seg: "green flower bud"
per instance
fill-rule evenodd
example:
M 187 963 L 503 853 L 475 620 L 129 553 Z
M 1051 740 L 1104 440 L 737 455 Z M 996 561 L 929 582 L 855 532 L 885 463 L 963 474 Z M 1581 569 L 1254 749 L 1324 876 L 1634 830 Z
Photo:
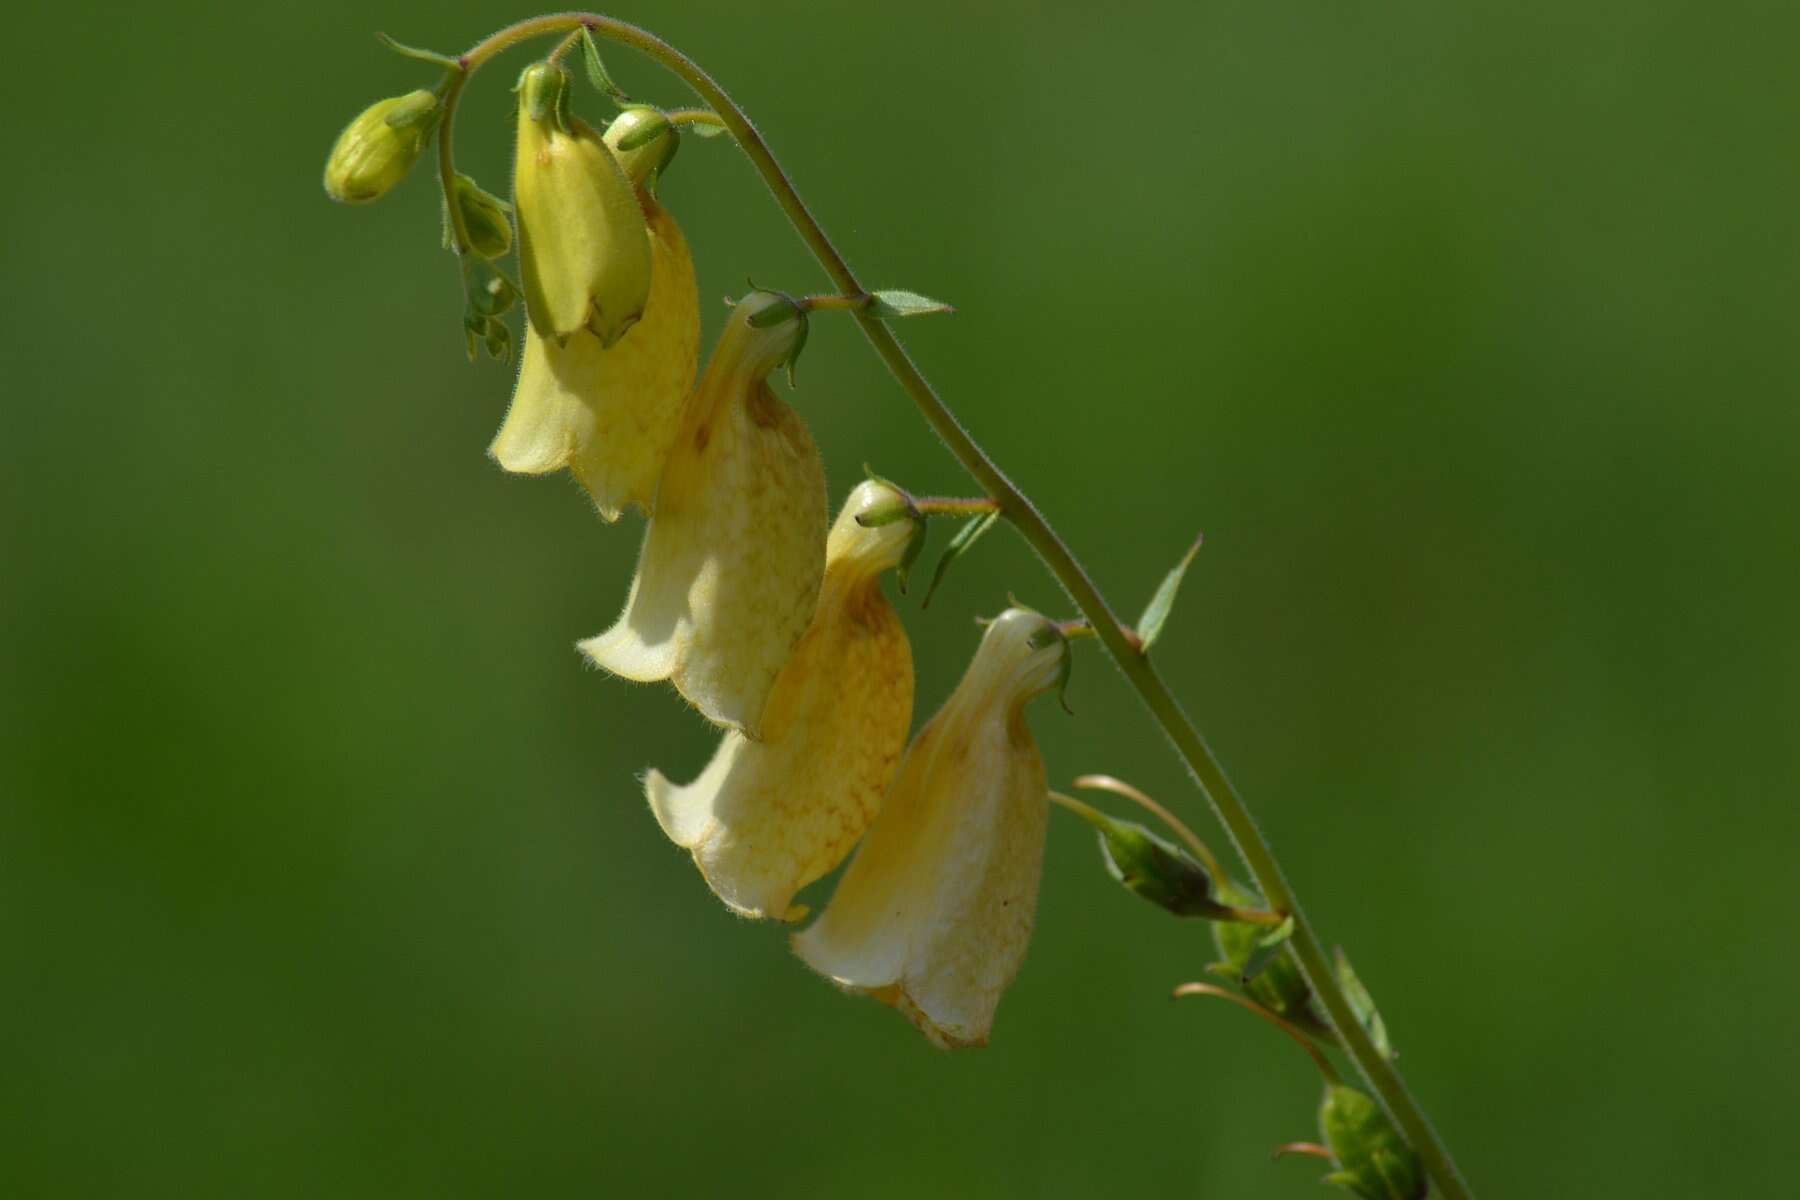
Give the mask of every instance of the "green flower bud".
M 458 173 L 455 182 L 455 194 L 471 248 L 484 258 L 495 259 L 507 254 L 512 242 L 511 205 L 481 188 L 468 176 Z
M 1203 865 L 1183 849 L 1156 836 L 1142 825 L 1105 818 L 1092 822 L 1098 830 L 1100 848 L 1105 867 L 1115 880 L 1137 895 L 1178 916 L 1203 916 L 1216 914 L 1219 906 L 1212 900 L 1212 882 Z
M 1329 1083 L 1320 1110 L 1320 1129 L 1338 1169 L 1324 1181 L 1338 1185 L 1366 1200 L 1423 1200 L 1429 1187 L 1417 1157 L 1376 1102 L 1365 1093 L 1342 1083 Z
M 372 104 L 345 128 L 334 145 L 325 168 L 324 187 L 333 200 L 348 203 L 366 203 L 380 198 L 400 182 L 418 159 L 439 117 L 438 96 L 422 89 Z
M 1242 922 L 1218 921 L 1213 926 L 1215 943 L 1224 961 L 1221 972 L 1239 980 L 1247 994 L 1268 1010 L 1316 1035 L 1332 1037 L 1330 1024 L 1318 1013 L 1312 992 L 1292 955 L 1285 947 L 1246 981 L 1243 976 L 1262 939 L 1269 931 L 1259 926 Z M 1235 907 L 1256 906 L 1258 898 L 1234 882 L 1227 880 L 1218 885 L 1217 897 L 1220 903 Z

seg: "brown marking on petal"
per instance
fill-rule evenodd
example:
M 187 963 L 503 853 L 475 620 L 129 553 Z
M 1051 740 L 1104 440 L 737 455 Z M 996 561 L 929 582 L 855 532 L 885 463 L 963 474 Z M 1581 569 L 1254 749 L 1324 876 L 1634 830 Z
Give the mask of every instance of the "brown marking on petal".
M 781 423 L 783 405 L 775 396 L 765 380 L 752 389 L 746 400 L 746 412 L 755 424 L 764 428 L 773 428 Z

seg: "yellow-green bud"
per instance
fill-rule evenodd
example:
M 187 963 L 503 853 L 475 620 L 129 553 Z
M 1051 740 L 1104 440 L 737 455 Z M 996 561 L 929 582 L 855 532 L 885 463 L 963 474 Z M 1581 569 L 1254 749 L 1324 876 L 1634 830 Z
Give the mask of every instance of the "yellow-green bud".
M 471 249 L 485 258 L 495 259 L 507 254 L 512 242 L 511 206 L 480 187 L 466 175 L 457 174 L 455 182 L 455 194 Z
M 679 132 L 665 114 L 653 108 L 638 107 L 624 110 L 608 127 L 603 138 L 620 166 L 636 187 L 642 188 L 670 162 L 679 146 Z
M 438 117 L 438 98 L 434 93 L 421 89 L 372 104 L 345 128 L 333 147 L 324 172 L 324 187 L 333 200 L 347 203 L 367 203 L 379 198 L 401 181 L 419 157 Z

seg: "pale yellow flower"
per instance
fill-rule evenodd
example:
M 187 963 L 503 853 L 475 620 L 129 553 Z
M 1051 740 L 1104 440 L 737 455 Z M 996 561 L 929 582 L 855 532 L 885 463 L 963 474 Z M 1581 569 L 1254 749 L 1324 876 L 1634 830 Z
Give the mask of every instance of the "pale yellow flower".
M 775 681 L 813 616 L 823 576 L 826 522 L 823 470 L 816 447 L 802 420 L 773 394 L 768 374 L 792 356 L 805 335 L 805 315 L 786 297 L 757 292 L 739 302 L 690 401 L 662 477 L 624 613 L 610 630 L 580 644 L 592 661 L 623 678 L 641 681 L 667 679 L 711 721 L 760 739 L 764 708 Z
M 514 182 L 521 278 L 529 323 L 542 336 L 559 340 L 586 328 L 605 346 L 610 346 L 643 314 L 651 290 L 652 254 L 645 216 L 633 184 L 599 134 L 568 112 L 569 77 L 559 67 L 542 62 L 527 68 L 521 78 Z
M 593 499 L 602 517 L 611 522 L 629 505 L 651 512 L 658 480 L 679 426 L 696 371 L 700 322 L 694 270 L 685 239 L 675 220 L 649 193 L 645 184 L 672 151 L 675 134 L 661 114 L 632 109 L 613 122 L 604 139 L 608 150 L 657 121 L 666 132 L 615 157 L 633 183 L 651 251 L 650 287 L 642 318 L 609 347 L 585 328 L 560 339 L 542 334 L 528 323 L 519 378 L 505 419 L 488 450 L 504 470 L 539 475 L 568 466 Z
M 1022 714 L 1026 701 L 1055 685 L 1064 667 L 1067 645 L 1052 621 L 1028 610 L 1012 607 L 989 625 L 974 659 L 952 697 L 913 740 L 873 826 L 818 921 L 792 940 L 801 959 L 849 991 L 867 994 L 902 1011 L 936 1046 L 952 1047 L 985 1045 L 1001 994 L 1019 970 L 1033 926 L 1047 822 L 1047 790 L 1043 762 Z
M 834 869 L 849 853 L 876 813 L 905 746 L 913 709 L 912 655 L 904 629 L 881 589 L 881 574 L 900 563 L 923 526 L 916 515 L 867 526 L 858 521 L 904 510 L 905 499 L 887 484 L 870 480 L 854 489 L 829 533 L 823 587 L 810 625 L 777 679 L 766 709 L 761 743 L 728 731 L 710 763 L 692 784 L 677 787 L 652 768 L 645 787 L 652 810 L 670 839 L 689 850 L 709 885 L 728 907 L 745 916 L 799 920 L 807 910 L 790 902 L 798 890 Z

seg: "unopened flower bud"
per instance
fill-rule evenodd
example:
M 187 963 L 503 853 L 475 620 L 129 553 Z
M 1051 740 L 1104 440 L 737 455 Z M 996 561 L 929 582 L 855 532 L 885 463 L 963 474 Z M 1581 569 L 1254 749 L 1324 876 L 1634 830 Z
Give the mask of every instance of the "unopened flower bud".
M 1115 879 L 1138 896 L 1178 916 L 1204 916 L 1218 913 L 1219 906 L 1212 900 L 1212 882 L 1204 866 L 1190 854 L 1138 824 L 1108 818 L 1097 824 L 1104 863 Z
M 512 245 L 511 206 L 482 188 L 467 176 L 459 173 L 455 179 L 455 195 L 471 249 L 486 259 L 496 259 L 506 254 Z
M 604 139 L 620 166 L 636 187 L 643 188 L 669 164 L 679 147 L 679 134 L 674 124 L 659 110 L 647 107 L 635 107 L 624 110 L 608 127 Z
M 1378 1104 L 1359 1089 L 1340 1083 L 1329 1083 L 1320 1110 L 1320 1129 L 1337 1169 L 1324 1180 L 1345 1188 L 1364 1200 L 1423 1200 L 1429 1188 L 1418 1158 Z
M 383 196 L 402 180 L 419 157 L 438 118 L 438 98 L 434 93 L 421 89 L 371 105 L 345 128 L 333 147 L 324 172 L 324 187 L 333 200 L 347 203 L 367 203 Z
M 561 341 L 585 327 L 609 348 L 641 317 L 649 297 L 652 272 L 652 245 L 637 192 L 601 136 L 568 113 L 568 76 L 558 67 L 540 62 L 528 68 L 521 79 L 514 190 L 520 233 L 520 265 L 528 317 L 540 335 Z
M 1222 920 L 1213 924 L 1214 941 L 1224 959 L 1220 972 L 1232 975 L 1250 996 L 1269 1011 L 1316 1035 L 1332 1037 L 1331 1025 L 1319 1012 L 1314 995 L 1291 952 L 1284 945 L 1247 979 L 1247 969 L 1269 931 L 1260 925 Z M 1234 907 L 1256 907 L 1260 898 L 1231 880 L 1222 880 L 1216 890 L 1216 898 L 1222 903 Z

